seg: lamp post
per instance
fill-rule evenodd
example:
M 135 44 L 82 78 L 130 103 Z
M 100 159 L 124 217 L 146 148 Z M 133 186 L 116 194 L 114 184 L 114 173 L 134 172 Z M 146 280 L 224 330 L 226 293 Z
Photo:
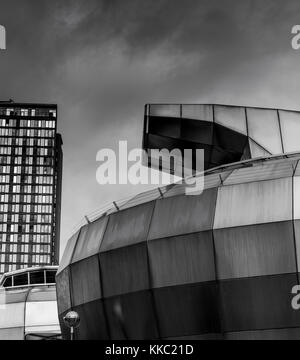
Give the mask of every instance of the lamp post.
M 65 325 L 69 328 L 70 328 L 70 339 L 73 340 L 74 340 L 74 329 L 79 327 L 80 323 L 80 317 L 78 313 L 74 311 L 70 311 L 64 316 L 63 320 Z

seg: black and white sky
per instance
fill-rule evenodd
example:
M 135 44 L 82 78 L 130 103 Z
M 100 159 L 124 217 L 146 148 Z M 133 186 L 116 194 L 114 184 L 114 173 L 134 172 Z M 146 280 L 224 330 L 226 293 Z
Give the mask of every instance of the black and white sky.
M 108 202 L 145 190 L 147 186 L 101 186 L 96 181 L 96 152 L 102 148 L 116 148 L 119 140 L 128 140 L 131 148 L 141 146 L 144 104 L 149 102 L 218 103 L 300 109 L 300 52 L 291 48 L 291 30 L 293 25 L 300 24 L 300 2 L 295 0 L 82 0 L 0 0 L 0 23 L 7 28 L 7 49 L 0 52 L 0 100 L 14 99 L 19 102 L 57 103 L 59 107 L 59 127 L 64 143 L 64 159 L 61 250 L 64 249 L 68 235 L 84 215 Z

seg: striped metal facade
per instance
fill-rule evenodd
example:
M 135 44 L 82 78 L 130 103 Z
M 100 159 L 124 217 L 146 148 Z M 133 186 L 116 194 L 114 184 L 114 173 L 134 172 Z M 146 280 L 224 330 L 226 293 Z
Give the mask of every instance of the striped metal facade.
M 77 339 L 289 339 L 300 338 L 300 313 L 292 309 L 292 288 L 299 283 L 300 239 L 300 153 L 243 161 L 236 164 L 222 166 L 205 172 L 205 191 L 199 196 L 186 196 L 183 185 L 172 185 L 159 191 L 137 196 L 117 209 L 109 212 L 83 227 L 68 241 L 57 275 L 58 308 L 63 335 L 68 338 L 68 331 L 64 328 L 62 317 L 71 309 L 77 311 L 81 318 L 81 325 L 76 331 Z

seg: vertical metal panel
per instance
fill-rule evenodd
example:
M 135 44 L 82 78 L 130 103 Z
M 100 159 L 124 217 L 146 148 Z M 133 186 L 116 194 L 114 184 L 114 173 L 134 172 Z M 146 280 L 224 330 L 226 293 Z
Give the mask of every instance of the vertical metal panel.
M 294 219 L 300 219 L 300 178 L 299 176 L 295 176 L 294 179 Z
M 154 296 L 160 324 L 160 333 L 163 338 L 188 336 L 197 334 L 216 333 L 220 331 L 219 317 L 218 310 L 216 285 L 213 283 L 198 284 L 154 289 Z
M 90 302 L 82 305 L 74 307 L 74 309 L 79 315 L 81 320 L 80 325 L 75 331 L 75 336 L 76 340 L 109 340 L 107 329 L 106 320 L 104 313 L 104 308 L 103 303 L 100 299 L 96 301 Z
M 59 266 L 57 273 L 58 274 L 64 270 L 70 263 L 73 255 L 74 248 L 75 248 L 79 233 L 80 233 L 80 230 L 74 234 L 68 241 Z
M 156 339 L 159 337 L 157 327 L 156 318 L 154 311 L 152 297 L 150 291 L 143 291 L 134 294 L 130 294 L 118 297 L 115 297 L 105 300 L 105 306 L 107 313 L 110 331 L 112 340 L 137 340 Z
M 282 153 L 282 147 L 280 131 L 278 120 L 278 115 L 276 110 L 261 109 L 247 108 L 248 123 L 249 131 L 249 136 L 255 140 L 259 144 L 264 148 L 269 151 L 273 154 L 278 154 Z
M 296 274 L 287 274 L 283 275 L 269 276 L 251 278 L 229 281 L 222 281 L 220 285 L 221 286 L 222 306 L 223 330 L 226 332 L 230 332 L 280 328 L 296 327 L 300 327 L 300 312 L 292 309 L 291 302 L 291 290 L 293 286 L 297 285 L 297 278 Z
M 296 169 L 295 174 L 295 176 L 300 176 L 300 161 L 298 160 Z
M 154 287 L 160 287 L 177 285 L 215 280 L 215 270 L 212 231 L 198 233 L 171 238 L 149 241 L 148 244 L 149 259 L 151 268 L 152 279 Z
M 156 203 L 152 220 L 148 240 L 156 239 L 208 230 L 212 228 L 213 219 L 217 189 L 213 188 L 204 191 L 201 195 L 193 196 L 181 196 L 173 197 L 156 201 Z
M 106 231 L 101 245 L 100 250 L 102 252 L 117 248 L 135 244 L 140 243 L 146 240 L 147 235 L 153 209 L 154 202 L 150 202 L 130 209 L 123 210 L 110 216 Z
M 56 301 L 37 301 L 33 302 L 26 302 L 25 325 L 25 332 L 29 332 L 31 327 L 40 327 L 39 332 L 43 331 L 47 332 L 52 328 L 58 325 L 58 318 L 57 305 Z
M 279 111 L 279 115 L 280 117 L 284 149 L 285 153 L 289 152 L 293 152 L 300 151 L 300 143 L 299 139 L 300 127 L 300 113 L 296 112 L 288 111 Z
M 282 222 L 248 226 L 233 228 L 214 230 L 214 234 L 218 275 L 218 279 L 222 279 L 246 277 L 288 273 L 292 273 L 297 271 L 296 267 L 293 230 L 292 220 L 288 222 Z
M 76 306 L 99 299 L 101 296 L 101 289 L 98 257 L 96 254 L 95 256 L 85 259 L 84 260 L 71 265 L 70 269 L 71 273 L 72 284 L 73 306 Z
M 299 270 L 300 262 L 300 220 L 296 220 L 294 221 L 295 239 L 296 250 L 297 256 L 297 260 L 298 268 Z
M 247 131 L 245 111 L 244 108 L 240 107 L 222 106 L 216 106 L 214 107 L 215 115 L 215 122 L 234 130 L 240 133 L 247 135 Z
M 182 117 L 184 118 L 193 119 L 211 122 L 213 121 L 213 106 L 211 105 L 195 105 L 185 104 L 187 105 L 182 105 Z
M 125 294 L 131 292 L 143 290 L 149 288 L 149 283 L 147 259 L 147 248 L 146 243 L 135 245 L 122 248 L 100 254 L 100 264 L 102 276 L 104 297 L 108 297 L 116 295 Z
M 103 217 L 90 224 L 85 227 L 86 231 L 82 230 L 77 241 L 77 242 L 72 259 L 73 263 L 96 254 L 99 252 L 100 247 L 106 227 L 108 219 L 108 217 Z
M 57 297 L 59 315 L 68 310 L 71 308 L 71 292 L 69 274 L 69 268 L 65 268 L 61 273 L 56 276 L 56 281 Z
M 292 178 L 285 178 L 276 180 L 256 182 L 230 186 L 219 187 L 214 228 L 222 228 L 279 221 L 284 221 L 292 219 Z
M 24 326 L 24 303 L 19 302 L 21 303 L 14 303 L 2 305 L 0 307 L 0 328 L 13 328 L 20 327 Z

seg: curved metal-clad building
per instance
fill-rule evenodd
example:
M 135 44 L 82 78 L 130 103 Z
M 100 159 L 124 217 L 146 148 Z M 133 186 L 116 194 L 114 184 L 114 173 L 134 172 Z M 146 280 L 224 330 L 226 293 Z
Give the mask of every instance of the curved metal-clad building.
M 293 287 L 299 283 L 298 266 L 300 257 L 300 116 L 295 112 L 253 109 L 253 113 L 261 114 L 261 128 L 255 117 L 255 135 L 249 136 L 254 126 L 249 115 L 251 109 L 244 110 L 248 144 L 250 150 L 249 159 L 205 170 L 205 190 L 201 195 L 191 196 L 185 195 L 185 185 L 173 185 L 142 194 L 109 210 L 93 222 L 82 227 L 68 242 L 57 275 L 58 309 L 63 336 L 68 338 L 68 331 L 64 327 L 62 318 L 71 309 L 79 312 L 81 323 L 75 334 L 78 339 L 286 339 L 300 338 L 300 312 L 294 311 L 291 305 Z M 267 155 L 265 151 L 278 153 L 282 155 Z M 145 129 L 146 137 L 151 127 L 147 125 Z M 226 126 L 232 126 L 228 116 Z
M 5 273 L 0 282 L 0 340 L 28 340 L 57 339 L 61 337 L 61 333 L 58 319 L 55 282 L 56 266 L 49 266 L 38 268 L 31 268 Z

